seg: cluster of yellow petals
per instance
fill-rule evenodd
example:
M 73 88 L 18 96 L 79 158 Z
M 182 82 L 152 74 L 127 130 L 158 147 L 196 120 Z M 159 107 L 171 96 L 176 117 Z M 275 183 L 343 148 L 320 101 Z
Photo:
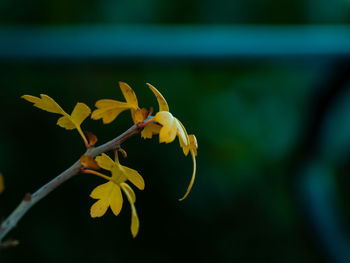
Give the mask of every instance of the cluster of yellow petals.
M 124 166 L 120 164 L 117 155 L 114 162 L 107 154 L 103 154 L 96 157 L 95 160 L 100 167 L 111 172 L 112 176 L 108 178 L 104 177 L 109 180 L 109 182 L 99 185 L 91 192 L 90 196 L 94 199 L 99 199 L 92 206 L 90 210 L 91 217 L 95 218 L 98 217 L 102 217 L 110 207 L 113 213 L 117 216 L 121 210 L 123 202 L 123 198 L 121 190 L 123 191 L 129 202 L 131 207 L 131 232 L 134 238 L 137 235 L 139 227 L 139 221 L 134 203 L 136 202 L 136 196 L 133 190 L 125 181 L 129 181 L 142 191 L 145 186 L 144 181 L 140 174 L 135 170 Z

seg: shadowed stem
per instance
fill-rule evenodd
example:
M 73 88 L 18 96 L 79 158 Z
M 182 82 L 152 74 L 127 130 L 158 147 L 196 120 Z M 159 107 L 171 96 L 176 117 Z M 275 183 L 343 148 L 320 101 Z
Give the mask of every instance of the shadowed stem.
M 0 227 L 0 248 L 4 238 L 17 224 L 21 218 L 25 215 L 27 211 L 31 208 L 38 202 L 63 183 L 72 177 L 80 172 L 82 165 L 78 159 L 70 168 L 69 168 L 63 172 L 32 194 L 26 194 L 24 198 L 18 206 L 2 223 Z M 117 148 L 126 140 L 132 136 L 138 133 L 145 127 L 145 123 L 140 123 L 134 125 L 122 134 L 121 135 L 102 145 L 97 147 L 92 147 L 87 150 L 85 154 L 94 157 L 100 154 Z

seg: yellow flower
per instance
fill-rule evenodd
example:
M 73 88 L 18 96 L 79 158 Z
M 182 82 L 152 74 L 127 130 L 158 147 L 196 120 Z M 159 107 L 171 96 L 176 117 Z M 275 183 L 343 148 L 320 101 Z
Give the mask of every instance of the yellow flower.
M 135 124 L 143 121 L 147 118 L 148 112 L 145 108 L 139 108 L 138 101 L 134 92 L 129 85 L 125 83 L 120 81 L 119 84 L 121 90 L 126 101 L 127 102 L 122 102 L 114 100 L 108 99 L 104 99 L 97 101 L 95 105 L 98 108 L 92 113 L 91 118 L 95 120 L 102 119 L 103 123 L 106 124 L 110 123 L 122 112 L 126 110 L 131 110 L 131 115 L 133 120 Z
M 120 213 L 123 203 L 122 190 L 126 196 L 131 206 L 131 232 L 134 238 L 137 235 L 139 227 L 139 221 L 134 204 L 136 200 L 135 194 L 131 187 L 125 181 L 129 181 L 142 191 L 145 186 L 144 181 L 140 174 L 136 171 L 127 167 L 121 165 L 116 154 L 116 160 L 114 161 L 108 156 L 105 154 L 101 155 L 96 157 L 95 160 L 100 167 L 111 172 L 112 176 L 108 177 L 94 171 L 90 171 L 90 172 L 98 175 L 108 180 L 108 182 L 98 186 L 91 192 L 90 196 L 98 201 L 93 204 L 90 211 L 91 217 L 101 217 L 105 214 L 109 207 L 116 216 Z
M 175 140 L 177 136 L 179 139 L 180 146 L 183 150 L 184 154 L 187 156 L 190 151 L 193 162 L 193 172 L 191 180 L 187 190 L 184 196 L 178 200 L 180 201 L 185 199 L 189 193 L 193 185 L 195 179 L 196 167 L 196 160 L 198 144 L 195 135 L 188 135 L 186 130 L 182 123 L 169 112 L 169 108 L 167 102 L 158 90 L 150 84 L 147 84 L 156 97 L 159 105 L 159 111 L 153 118 L 149 120 L 150 124 L 145 127 L 141 134 L 142 138 L 151 138 L 155 134 L 159 134 L 159 142 L 169 143 Z

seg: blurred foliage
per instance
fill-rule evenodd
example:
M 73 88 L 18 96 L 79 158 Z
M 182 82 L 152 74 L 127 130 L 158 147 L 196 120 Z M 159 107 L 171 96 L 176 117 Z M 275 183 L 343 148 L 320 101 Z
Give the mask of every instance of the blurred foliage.
M 30 24 L 34 25 L 43 24 L 47 25 L 66 24 L 116 24 L 120 23 L 135 24 L 262 24 L 293 24 L 316 23 L 349 23 L 350 2 L 343 0 L 306 0 L 283 1 L 271 0 L 254 0 L 250 1 L 232 0 L 218 0 L 214 2 L 209 0 L 196 0 L 188 1 L 184 0 L 172 1 L 150 0 L 136 0 L 132 1 L 122 0 L 105 0 L 101 1 L 93 0 L 82 1 L 54 0 L 50 1 L 38 0 L 33 1 L 4 0 L 0 1 L 0 24 L 12 25 L 17 24 Z

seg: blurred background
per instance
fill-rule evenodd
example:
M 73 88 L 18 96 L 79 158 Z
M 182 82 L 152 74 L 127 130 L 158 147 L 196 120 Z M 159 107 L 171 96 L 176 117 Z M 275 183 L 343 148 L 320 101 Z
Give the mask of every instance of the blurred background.
M 192 171 L 191 158 L 184 156 L 177 142 L 167 145 L 158 143 L 158 138 L 144 140 L 136 135 L 123 145 L 129 156 L 121 163 L 139 171 L 146 181 L 145 191 L 135 190 L 137 197 L 136 206 L 141 223 L 139 234 L 135 240 L 130 236 L 130 206 L 125 202 L 121 214 L 116 218 L 110 211 L 100 219 L 90 219 L 89 210 L 94 201 L 88 196 L 93 188 L 105 181 L 90 175 L 77 175 L 56 190 L 34 207 L 7 237 L 20 240 L 19 247 L 0 251 L 0 262 L 263 262 L 350 262 L 350 207 L 350 164 L 350 0 L 304 0 L 284 1 L 266 0 L 168 1 L 152 0 L 26 1 L 0 0 L 0 171 L 4 174 L 6 189 L 0 197 L 0 218 L 5 218 L 17 205 L 26 193 L 34 191 L 70 166 L 85 150 L 77 132 L 67 131 L 55 125 L 58 116 L 36 109 L 19 97 L 24 94 L 38 95 L 42 93 L 50 95 L 69 113 L 77 102 L 85 102 L 92 108 L 97 100 L 105 98 L 123 100 L 117 81 L 125 81 L 135 90 L 141 106 L 157 108 L 156 100 L 145 84 L 149 82 L 159 89 L 167 100 L 172 112 L 198 140 L 197 179 L 189 198 L 182 202 L 176 201 L 186 190 Z M 85 121 L 82 128 L 96 134 L 101 144 L 118 135 L 132 125 L 130 114 L 125 111 L 113 124 L 103 125 L 101 121 Z

